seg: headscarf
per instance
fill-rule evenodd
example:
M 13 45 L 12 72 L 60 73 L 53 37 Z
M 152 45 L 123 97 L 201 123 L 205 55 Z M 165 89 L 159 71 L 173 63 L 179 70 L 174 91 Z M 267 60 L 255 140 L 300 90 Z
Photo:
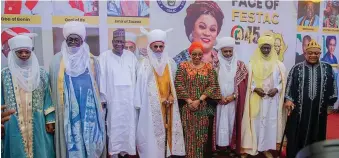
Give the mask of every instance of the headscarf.
M 169 59 L 170 59 L 166 50 L 166 46 L 165 49 L 162 53 L 157 53 L 158 55 L 150 49 L 150 45 L 155 42 L 164 42 L 162 43 L 166 44 L 167 33 L 173 30 L 171 29 L 169 29 L 165 31 L 159 30 L 161 29 L 156 29 L 149 32 L 142 27 L 140 29 L 143 34 L 147 35 L 148 40 L 148 44 L 147 49 L 148 57 L 152 66 L 155 70 L 158 75 L 161 76 L 163 75 L 165 69 Z
M 237 56 L 235 51 L 234 50 L 235 43 L 235 39 L 231 37 L 224 37 L 217 40 L 217 44 L 216 48 L 218 49 L 218 57 L 220 64 L 219 63 L 220 66 L 218 74 L 218 79 L 222 95 L 223 97 L 230 95 L 234 92 L 234 87 L 235 77 L 237 70 Z M 222 53 L 221 49 L 227 47 L 232 47 L 233 49 L 233 53 L 232 57 L 228 58 L 224 57 Z
M 189 6 L 186 10 L 187 14 L 184 20 L 185 30 L 187 36 L 190 41 L 190 34 L 192 33 L 194 26 L 196 20 L 203 14 L 207 14 L 211 15 L 216 19 L 218 26 L 217 34 L 219 34 L 222 26 L 223 24 L 224 15 L 222 11 L 216 2 L 212 1 L 195 1 L 194 3 Z
M 252 63 L 253 75 L 256 76 L 256 77 L 264 80 L 265 79 L 271 75 L 274 69 L 274 64 L 275 66 L 277 59 L 278 61 L 278 55 L 275 53 L 274 48 L 274 38 L 271 36 L 267 35 L 265 36 L 261 36 L 258 40 L 258 47 L 255 51 L 250 60 L 250 63 Z M 271 47 L 271 51 L 267 57 L 265 57 L 262 53 L 260 48 L 265 44 L 269 44 Z
M 38 60 L 34 52 L 32 51 L 33 45 L 32 39 L 30 37 L 23 35 L 18 35 L 8 40 L 8 45 L 9 43 L 10 50 L 8 58 L 8 66 L 11 73 L 13 77 L 14 78 L 18 81 L 18 85 L 23 89 L 28 92 L 32 92 L 33 91 L 39 86 L 40 82 L 40 69 L 39 65 Z M 23 49 L 27 50 L 31 52 L 31 56 L 28 60 L 24 61 L 18 58 L 15 52 Z
M 193 51 L 196 49 L 201 49 L 199 50 L 203 51 L 203 46 L 201 42 L 192 42 L 189 48 L 188 49 L 190 55 L 192 52 Z
M 65 73 L 72 77 L 76 77 L 85 72 L 89 65 L 90 57 L 90 52 L 89 47 L 87 43 L 85 43 L 86 31 L 85 25 L 84 24 L 80 22 L 73 21 L 65 24 L 63 30 L 63 34 L 65 39 L 62 44 L 61 49 L 66 70 Z M 83 43 L 76 52 L 72 52 L 68 46 L 66 42 L 67 37 L 72 34 L 75 34 L 81 37 L 84 42 Z

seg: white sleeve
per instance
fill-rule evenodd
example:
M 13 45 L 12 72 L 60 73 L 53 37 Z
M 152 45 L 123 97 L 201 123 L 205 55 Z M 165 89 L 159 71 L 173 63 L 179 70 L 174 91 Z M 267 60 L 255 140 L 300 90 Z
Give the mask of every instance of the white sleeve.
M 107 70 L 107 66 L 105 58 L 105 54 L 107 53 L 101 53 L 99 57 L 100 72 L 99 83 L 99 88 L 101 100 L 101 102 L 107 102 L 106 97 L 107 89 L 107 85 L 108 87 L 106 80 L 107 82 L 107 73 L 106 75 Z

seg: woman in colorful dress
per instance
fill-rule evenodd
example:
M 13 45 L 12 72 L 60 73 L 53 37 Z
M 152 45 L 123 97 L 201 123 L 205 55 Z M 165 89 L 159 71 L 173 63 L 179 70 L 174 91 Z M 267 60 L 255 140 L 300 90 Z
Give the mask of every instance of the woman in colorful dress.
M 179 102 L 179 104 L 184 134 L 186 153 L 186 158 L 208 158 L 212 157 L 212 148 L 215 143 L 215 134 L 214 119 L 216 106 L 221 97 L 221 95 L 216 72 L 213 68 L 212 64 L 202 62 L 203 52 L 203 45 L 199 42 L 193 42 L 189 48 L 189 52 L 192 60 L 181 63 L 176 75 L 175 85 Z

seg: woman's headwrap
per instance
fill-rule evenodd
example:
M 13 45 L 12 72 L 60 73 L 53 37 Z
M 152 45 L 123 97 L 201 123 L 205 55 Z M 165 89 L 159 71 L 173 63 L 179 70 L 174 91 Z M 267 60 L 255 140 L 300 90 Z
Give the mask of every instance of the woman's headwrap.
M 187 14 L 184 20 L 185 30 L 188 39 L 193 30 L 195 22 L 202 14 L 207 14 L 211 15 L 216 19 L 218 26 L 217 34 L 219 34 L 220 31 L 223 24 L 224 15 L 222 11 L 216 2 L 212 1 L 195 1 L 194 3 L 189 6 L 186 10 Z
M 201 42 L 192 42 L 189 48 L 188 47 L 189 54 L 193 53 L 191 52 L 197 49 L 201 49 L 199 50 L 203 51 L 203 46 Z

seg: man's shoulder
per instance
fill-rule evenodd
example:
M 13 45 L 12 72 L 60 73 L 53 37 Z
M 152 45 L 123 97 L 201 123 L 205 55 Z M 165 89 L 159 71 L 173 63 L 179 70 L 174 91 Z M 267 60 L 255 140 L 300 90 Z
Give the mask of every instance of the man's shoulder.
M 321 66 L 322 66 L 326 68 L 331 68 L 332 70 L 332 67 L 329 63 L 325 62 L 320 62 Z

